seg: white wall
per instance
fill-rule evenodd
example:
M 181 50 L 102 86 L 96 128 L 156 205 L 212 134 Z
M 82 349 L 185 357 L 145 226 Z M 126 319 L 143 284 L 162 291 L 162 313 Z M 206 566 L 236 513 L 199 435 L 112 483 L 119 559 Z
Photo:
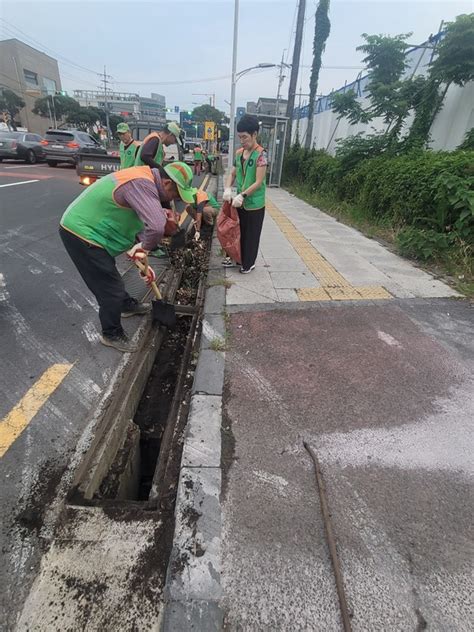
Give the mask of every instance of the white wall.
M 430 147 L 437 150 L 453 150 L 461 143 L 467 133 L 474 125 L 474 81 L 461 88 L 455 85 L 451 85 L 446 95 L 442 109 L 438 114 L 431 128 L 431 140 Z M 387 126 L 382 119 L 375 119 L 368 124 L 359 124 L 351 125 L 347 119 L 343 118 L 338 122 L 338 115 L 327 109 L 327 99 L 324 97 L 315 104 L 324 110 L 314 115 L 313 127 L 312 146 L 318 149 L 325 149 L 334 155 L 337 140 L 346 138 L 361 132 L 368 134 L 385 131 Z M 423 45 L 406 53 L 409 64 L 405 76 L 410 77 L 427 74 L 432 52 L 430 48 Z M 358 93 L 363 94 L 368 81 L 366 76 L 339 90 L 343 91 L 353 89 Z M 304 145 L 308 120 L 307 116 L 299 119 L 299 141 Z M 413 113 L 411 113 L 405 123 L 403 132 L 407 133 L 413 120 Z M 369 98 L 361 96 L 357 99 L 365 109 L 369 104 Z M 292 127 L 292 143 L 296 137 L 296 120 Z

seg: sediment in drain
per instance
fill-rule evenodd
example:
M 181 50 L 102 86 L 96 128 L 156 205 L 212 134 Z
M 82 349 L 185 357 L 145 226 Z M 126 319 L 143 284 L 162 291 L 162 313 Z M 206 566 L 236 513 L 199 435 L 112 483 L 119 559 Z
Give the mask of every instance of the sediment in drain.
M 189 330 L 191 318 L 179 318 L 176 329 L 167 333 L 159 351 L 132 423 L 108 473 L 94 496 L 95 500 L 123 500 L 144 501 L 148 499 L 153 478 L 160 454 L 161 439 L 165 429 L 175 392 L 176 381 L 179 373 Z M 172 263 L 174 267 L 183 270 L 182 281 L 176 295 L 176 302 L 182 304 L 195 304 L 199 283 L 206 270 L 209 252 L 208 243 L 204 242 L 191 244 L 189 248 L 172 253 Z M 192 384 L 192 375 L 194 366 L 190 366 L 182 397 L 185 399 Z M 172 457 L 177 460 L 180 446 Z

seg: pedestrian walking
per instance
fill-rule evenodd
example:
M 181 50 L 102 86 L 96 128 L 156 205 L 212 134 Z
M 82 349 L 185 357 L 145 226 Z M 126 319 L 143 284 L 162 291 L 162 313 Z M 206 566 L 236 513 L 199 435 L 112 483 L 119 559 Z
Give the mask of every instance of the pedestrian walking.
M 132 167 L 135 165 L 136 155 L 139 148 L 139 143 L 133 139 L 129 125 L 126 123 L 119 123 L 117 126 L 117 134 L 120 139 L 119 154 L 120 152 L 120 169 L 124 169 Z
M 165 230 L 167 215 L 164 207 L 172 200 L 181 198 L 186 203 L 194 203 L 193 175 L 190 167 L 183 162 L 174 162 L 163 168 L 154 169 L 144 166 L 121 170 L 103 177 L 85 190 L 68 207 L 61 218 L 59 231 L 63 244 L 87 286 L 96 298 L 99 305 L 99 317 L 102 328 L 101 343 L 124 352 L 133 352 L 138 348 L 130 341 L 122 327 L 121 318 L 144 314 L 150 311 L 150 305 L 141 303 L 129 296 L 115 264 L 115 257 L 127 251 L 131 257 L 138 248 L 148 251 L 154 250 L 162 240 Z M 152 271 L 149 281 L 154 280 Z
M 169 122 L 163 129 L 157 132 L 152 132 L 146 136 L 138 150 L 135 161 L 135 166 L 141 166 L 146 165 L 152 168 L 157 168 L 162 165 L 165 157 L 165 152 L 164 147 L 175 144 L 183 147 L 183 132 L 175 122 Z
M 249 274 L 255 267 L 265 212 L 265 204 L 267 157 L 263 148 L 258 144 L 257 139 L 259 128 L 258 117 L 250 115 L 244 115 L 237 125 L 237 131 L 241 146 L 236 153 L 233 167 L 228 177 L 223 197 L 224 201 L 232 201 L 232 205 L 237 208 L 240 222 L 241 244 L 241 264 L 240 273 Z M 232 200 L 232 188 L 235 180 L 237 188 L 237 194 Z M 231 266 L 235 264 L 227 258 L 223 262 L 223 266 Z

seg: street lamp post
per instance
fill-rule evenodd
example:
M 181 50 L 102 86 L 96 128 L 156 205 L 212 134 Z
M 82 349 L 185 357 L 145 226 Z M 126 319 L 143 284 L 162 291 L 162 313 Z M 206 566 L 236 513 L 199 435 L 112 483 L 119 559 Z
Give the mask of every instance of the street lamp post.
M 239 4 L 239 0 L 234 0 L 234 22 L 233 45 L 232 70 L 231 93 L 230 118 L 229 129 L 229 170 L 231 167 L 234 153 L 235 139 L 235 107 L 236 109 L 235 99 L 237 75 L 236 72 L 237 58 L 238 36 Z
M 268 63 L 263 62 L 245 69 L 237 73 L 233 73 L 231 93 L 230 112 L 229 135 L 229 155 L 232 159 L 234 153 L 235 143 L 235 112 L 236 108 L 235 103 L 235 93 L 237 81 L 244 75 L 253 70 L 277 67 L 280 64 Z

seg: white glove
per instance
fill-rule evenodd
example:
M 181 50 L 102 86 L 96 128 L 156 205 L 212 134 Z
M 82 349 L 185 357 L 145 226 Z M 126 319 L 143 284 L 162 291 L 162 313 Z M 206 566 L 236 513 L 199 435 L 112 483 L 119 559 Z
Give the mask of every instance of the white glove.
M 233 207 L 238 208 L 242 207 L 244 200 L 244 196 L 243 198 L 242 194 L 239 194 L 233 198 L 232 205 Z
M 198 242 L 200 239 L 200 232 L 196 231 L 194 237 L 194 241 Z
M 223 197 L 223 201 L 231 201 L 232 197 L 232 189 L 229 187 L 228 187 L 224 189 Z
M 142 258 L 144 254 L 145 254 L 149 253 L 143 249 L 143 247 L 142 242 L 140 242 L 136 244 L 126 253 L 129 258 L 133 260 L 135 258 Z

